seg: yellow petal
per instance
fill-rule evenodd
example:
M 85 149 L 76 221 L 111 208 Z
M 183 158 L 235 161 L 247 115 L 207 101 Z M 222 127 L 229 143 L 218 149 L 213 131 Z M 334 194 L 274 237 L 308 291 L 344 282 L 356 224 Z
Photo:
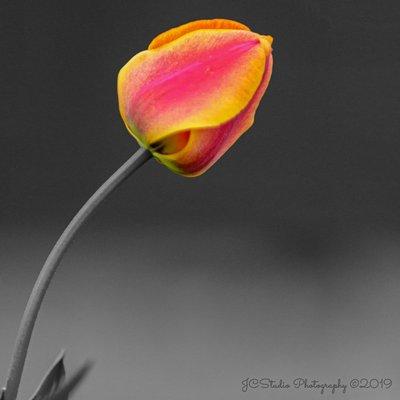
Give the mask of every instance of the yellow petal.
M 246 30 L 224 29 L 202 29 L 187 33 L 160 47 L 140 53 L 130 60 L 121 70 L 118 79 L 118 91 L 121 114 L 129 130 L 142 145 L 148 146 L 173 133 L 194 129 L 218 126 L 233 118 L 247 106 L 259 86 L 264 73 L 266 59 L 272 50 L 269 41 L 260 35 Z

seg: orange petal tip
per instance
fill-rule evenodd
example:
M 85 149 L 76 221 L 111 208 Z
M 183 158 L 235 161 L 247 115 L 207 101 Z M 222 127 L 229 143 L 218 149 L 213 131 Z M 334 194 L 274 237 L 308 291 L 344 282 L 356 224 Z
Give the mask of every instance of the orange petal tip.
M 263 35 L 265 39 L 269 42 L 270 45 L 272 45 L 274 38 L 270 35 Z
M 160 34 L 153 39 L 148 47 L 149 50 L 155 49 L 164 45 L 188 33 L 201 29 L 224 29 L 243 30 L 250 31 L 250 28 L 243 24 L 239 22 L 233 20 L 225 19 L 212 19 L 208 20 L 198 20 L 190 22 L 168 30 Z

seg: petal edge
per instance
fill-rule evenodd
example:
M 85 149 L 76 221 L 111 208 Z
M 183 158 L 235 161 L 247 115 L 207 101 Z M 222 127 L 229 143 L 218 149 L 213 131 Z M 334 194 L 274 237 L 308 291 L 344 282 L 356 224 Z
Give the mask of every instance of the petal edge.
M 148 47 L 149 50 L 155 49 L 180 37 L 190 32 L 195 31 L 201 29 L 226 29 L 245 30 L 250 31 L 250 28 L 243 24 L 239 22 L 233 20 L 225 19 L 210 19 L 208 20 L 198 20 L 190 22 L 168 30 L 156 36 L 151 42 Z

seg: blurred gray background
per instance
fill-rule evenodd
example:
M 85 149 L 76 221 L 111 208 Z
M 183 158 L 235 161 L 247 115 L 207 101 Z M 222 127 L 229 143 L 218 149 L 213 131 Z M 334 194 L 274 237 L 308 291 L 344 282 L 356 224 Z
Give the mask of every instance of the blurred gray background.
M 275 65 L 270 87 L 260 106 L 254 126 L 207 174 L 195 179 L 178 177 L 152 160 L 116 192 L 82 230 L 61 265 L 45 299 L 35 331 L 21 389 L 22 399 L 30 395 L 61 347 L 66 348 L 69 371 L 88 358 L 96 360 L 96 366 L 75 397 L 87 400 L 114 399 L 168 400 L 239 399 L 305 400 L 322 398 L 317 392 L 285 390 L 241 392 L 241 380 L 247 377 L 315 378 L 328 383 L 358 377 L 392 378 L 394 385 L 390 390 L 359 390 L 335 397 L 348 399 L 399 399 L 400 390 L 400 232 L 399 39 L 400 8 L 395 1 L 224 1 L 220 0 L 138 1 L 78 1 L 2 1 L 0 7 L 1 24 L 0 247 L 0 377 L 5 378 L 17 327 L 34 280 L 58 235 L 86 199 L 138 147 L 124 128 L 117 109 L 116 76 L 120 67 L 134 54 L 144 49 L 157 33 L 193 19 L 222 17 L 240 20 L 257 32 L 274 35 Z

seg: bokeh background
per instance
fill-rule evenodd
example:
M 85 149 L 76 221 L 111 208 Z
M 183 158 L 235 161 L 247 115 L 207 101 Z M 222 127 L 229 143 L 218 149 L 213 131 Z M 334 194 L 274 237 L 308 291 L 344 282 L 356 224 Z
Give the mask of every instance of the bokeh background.
M 137 1 L 40 1 L 1 1 L 1 7 L 0 230 L 0 377 L 5 378 L 18 324 L 31 287 L 56 237 L 87 198 L 137 147 L 119 119 L 115 87 L 117 70 L 134 54 L 144 48 L 158 32 L 193 19 L 222 17 L 240 20 L 258 32 L 274 35 L 275 68 L 269 89 L 258 112 L 255 125 L 209 172 L 197 179 L 180 178 L 151 160 L 114 194 L 82 230 L 61 265 L 45 299 L 34 334 L 21 389 L 22 399 L 31 394 L 60 348 L 66 348 L 68 371 L 88 358 L 96 361 L 94 369 L 75 397 L 87 400 L 113 399 L 170 400 L 227 399 L 317 399 L 318 393 L 280 390 L 241 393 L 241 379 L 248 377 L 316 378 L 328 383 L 355 377 L 389 377 L 395 382 L 389 391 L 356 391 L 337 398 L 366 399 L 399 399 L 400 390 L 400 233 L 399 38 L 400 9 L 396 1 L 225 1 L 221 0 Z

